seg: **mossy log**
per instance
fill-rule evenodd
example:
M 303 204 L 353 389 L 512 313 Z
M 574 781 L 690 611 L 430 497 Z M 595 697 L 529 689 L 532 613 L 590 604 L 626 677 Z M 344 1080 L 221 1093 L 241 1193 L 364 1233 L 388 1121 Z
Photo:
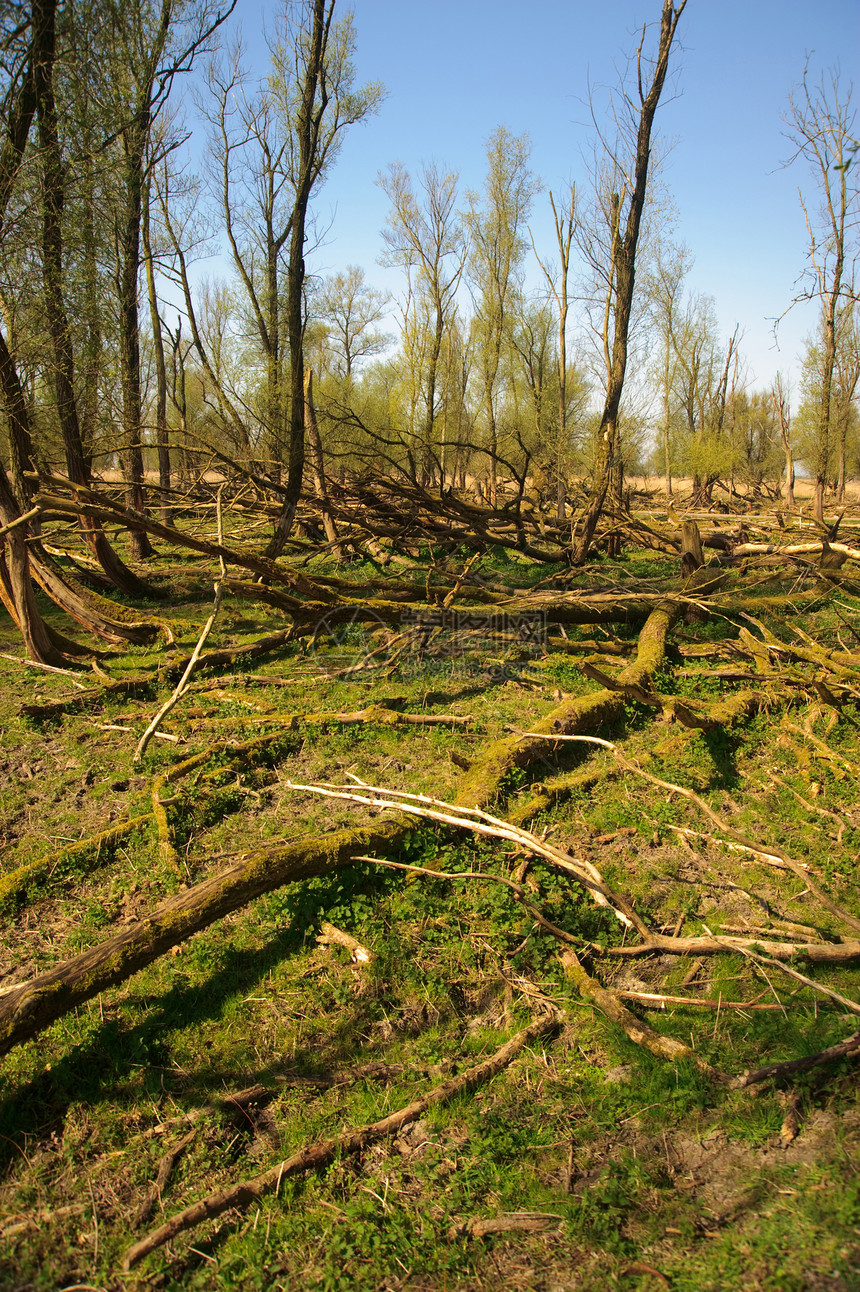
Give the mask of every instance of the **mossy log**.
M 133 974 L 197 932 L 277 887 L 330 873 L 349 861 L 357 853 L 388 847 L 406 828 L 390 822 L 378 826 L 339 831 L 323 837 L 247 854 L 226 870 L 167 900 L 148 915 L 107 940 L 0 995 L 0 1055 L 33 1036 L 77 1006 Z
M 513 734 L 494 742 L 473 764 L 465 775 L 456 801 L 466 807 L 485 807 L 492 801 L 505 774 L 512 767 L 524 767 L 551 750 L 557 735 L 586 734 L 617 720 L 624 711 L 625 691 L 604 688 L 592 694 L 567 700 L 531 726 L 533 734 L 526 736 Z M 639 636 L 636 658 L 621 671 L 616 680 L 619 687 L 632 686 L 648 691 L 653 673 L 663 661 L 668 633 L 681 612 L 681 600 L 668 597 L 653 608 Z
M 16 905 L 20 905 L 30 887 L 46 877 L 74 872 L 80 873 L 96 867 L 102 857 L 110 855 L 115 844 L 121 839 L 148 825 L 152 818 L 152 813 L 146 813 L 117 823 L 94 835 L 56 851 L 43 858 L 22 865 L 0 877 L 0 912 Z
M 199 931 L 277 887 L 333 872 L 357 855 L 391 847 L 410 827 L 406 820 L 333 833 L 324 837 L 250 853 L 221 873 L 168 900 L 142 920 L 103 942 L 0 996 L 0 1055 L 32 1036 L 75 1007 L 130 976 Z M 590 730 L 617 715 L 624 703 L 621 694 L 607 691 L 560 705 L 538 724 L 547 734 L 525 738 L 511 736 L 492 744 L 466 775 L 456 801 L 467 808 L 485 804 L 495 797 L 507 771 L 514 765 L 525 766 L 552 746 L 554 733 Z M 652 611 L 640 634 L 637 657 L 621 674 L 633 684 L 645 686 L 664 657 L 667 635 L 683 604 L 677 599 L 666 599 Z
M 711 1080 L 721 1084 L 729 1084 L 731 1080 L 727 1075 L 714 1068 L 689 1046 L 673 1038 L 662 1035 L 640 1020 L 622 1004 L 615 992 L 606 988 L 585 971 L 577 955 L 571 948 L 567 948 L 560 957 L 565 973 L 574 983 L 581 996 L 589 1000 L 611 1021 L 620 1026 L 633 1042 L 658 1057 L 673 1062 L 683 1059 L 691 1062 Z

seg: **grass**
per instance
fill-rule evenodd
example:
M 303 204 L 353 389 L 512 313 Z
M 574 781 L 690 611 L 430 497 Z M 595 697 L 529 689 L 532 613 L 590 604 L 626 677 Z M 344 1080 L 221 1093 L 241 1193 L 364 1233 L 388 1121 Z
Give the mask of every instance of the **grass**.
M 0 1288 L 45 1292 L 63 1287 L 198 1289 L 563 1289 L 800 1290 L 860 1288 L 860 1110 L 850 1061 L 803 1073 L 792 1086 L 739 1093 L 712 1087 L 691 1063 L 667 1064 L 643 1052 L 570 989 L 554 942 L 500 884 L 416 878 L 358 861 L 328 877 L 282 888 L 237 911 L 8 1054 L 0 1071 Z M 84 863 L 41 876 L 3 919 L 10 977 L 26 978 L 142 915 L 167 895 L 217 872 L 242 851 L 356 822 L 357 809 L 290 791 L 287 781 L 343 780 L 350 771 L 368 782 L 453 798 L 464 761 L 512 727 L 523 729 L 554 707 L 553 688 L 573 696 L 595 690 L 572 656 L 548 655 L 527 685 L 490 645 L 456 661 L 412 661 L 400 671 L 326 680 L 313 657 L 293 646 L 247 669 L 263 681 L 189 693 L 163 728 L 185 743 L 154 741 L 142 766 L 131 763 L 136 738 L 170 686 L 147 698 L 112 697 L 41 724 L 18 717 L 20 703 L 72 693 L 68 678 L 30 673 L 2 659 L 4 873 L 151 806 L 151 779 L 218 740 L 243 741 L 282 729 L 248 704 L 268 704 L 275 714 L 349 711 L 398 696 L 403 711 L 471 714 L 470 727 L 422 729 L 320 722 L 299 725 L 242 758 L 225 750 L 170 787 L 170 817 L 182 875 L 161 861 L 153 826 L 142 828 Z M 860 757 L 857 706 L 849 699 L 836 716 L 812 696 L 792 711 L 772 703 L 731 733 L 680 732 L 634 701 L 611 738 L 656 775 L 694 788 L 738 828 L 805 861 L 854 912 L 860 789 L 844 767 Z M 536 824 L 576 856 L 587 856 L 653 925 L 693 933 L 787 918 L 834 938 L 838 928 L 793 878 L 706 837 L 679 838 L 676 827 L 712 831 L 690 804 L 628 774 L 602 777 L 590 790 L 560 797 Z M 589 968 L 617 988 L 730 1000 L 783 998 L 786 1013 L 682 1009 L 642 1017 L 729 1071 L 816 1051 L 856 1028 L 836 1010 L 735 954 L 704 962 L 690 984 L 691 959 L 612 961 L 595 953 Z M 381 1117 L 490 1053 L 528 1021 L 536 997 L 564 1010 L 564 1028 L 471 1095 L 435 1108 L 401 1136 L 282 1187 L 245 1213 L 229 1212 L 121 1274 L 123 1252 L 150 1226 L 213 1189 L 258 1174 L 303 1145 Z M 394 859 L 438 869 L 511 874 L 522 859 L 504 845 L 418 824 L 399 841 Z M 529 898 L 554 922 L 589 943 L 615 945 L 618 923 L 557 872 L 536 861 L 525 878 Z M 208 611 L 201 577 L 189 566 L 187 600 L 157 606 L 175 625 L 179 654 L 190 648 Z M 568 745 L 547 765 L 508 774 L 497 810 L 532 793 L 532 782 L 586 764 L 590 751 Z M 672 659 L 656 680 L 659 689 L 701 700 L 719 695 L 718 682 L 694 676 L 709 660 Z M 250 641 L 273 629 L 269 611 L 245 604 L 228 609 L 212 640 Z M 542 1212 L 546 1228 L 473 1239 L 468 1222 L 511 1212 Z M 373 965 L 358 968 L 343 949 L 316 941 L 325 920 L 372 948 Z M 133 1220 L 166 1155 L 192 1127 L 195 1133 L 155 1197 L 150 1221 Z M 827 602 L 803 622 L 807 632 L 837 651 L 846 626 Z M 165 662 L 158 644 L 110 659 L 112 677 L 131 676 Z M 485 572 L 527 587 L 547 572 L 497 552 Z M 721 618 L 677 632 L 680 644 L 735 641 L 737 626 Z M 659 556 L 626 562 L 627 583 L 675 578 Z M 860 969 L 817 968 L 814 977 L 857 999 Z M 216 1100 L 259 1082 L 267 1095 L 246 1109 L 220 1108 Z M 783 1147 L 780 1138 L 792 1090 L 801 1132 Z M 11 625 L 0 621 L 2 650 L 18 651 Z M 771 629 L 789 641 L 790 629 L 775 616 Z

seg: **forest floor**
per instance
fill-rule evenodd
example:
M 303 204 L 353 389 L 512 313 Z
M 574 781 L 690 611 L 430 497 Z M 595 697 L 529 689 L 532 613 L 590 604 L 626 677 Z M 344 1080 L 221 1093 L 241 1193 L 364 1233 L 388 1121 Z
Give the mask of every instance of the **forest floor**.
M 717 954 L 618 955 L 619 919 L 566 873 L 519 845 L 417 817 L 381 857 L 463 879 L 408 873 L 360 859 L 264 893 L 53 1022 L 0 1059 L 0 1286 L 3 1292 L 58 1289 L 481 1289 L 841 1292 L 860 1288 L 860 1109 L 856 1055 L 740 1089 L 711 1078 L 814 1054 L 858 1030 L 860 960 L 813 964 L 801 953 L 783 962 L 814 985 L 792 978 L 761 949 L 786 938 L 834 949 L 847 944 L 837 910 L 860 918 L 857 872 L 860 843 L 860 586 L 850 577 L 781 566 L 757 572 L 753 620 L 731 600 L 674 627 L 653 686 L 692 704 L 719 704 L 752 672 L 758 702 L 720 727 L 689 728 L 632 696 L 598 736 L 615 747 L 559 741 L 531 767 L 509 766 L 488 807 L 600 872 L 656 930 L 673 937 L 747 937 Z M 175 643 L 132 647 L 101 662 L 112 680 L 139 679 L 137 692 L 89 694 L 105 680 L 25 669 L 13 624 L 0 618 L 0 876 L 26 876 L 3 892 L 0 994 L 99 943 L 248 854 L 394 816 L 292 787 L 349 780 L 452 802 L 483 752 L 601 686 L 582 661 L 610 674 L 634 652 L 641 623 L 567 628 L 562 639 L 454 633 L 443 648 L 380 651 L 386 629 L 354 623 L 241 663 L 200 671 L 137 763 L 134 747 L 172 685 L 164 666 L 193 647 L 209 612 L 217 566 L 161 548 L 147 572 L 171 597 L 146 610 L 171 625 Z M 542 1016 L 554 1024 L 491 1077 L 432 1105 L 401 1129 L 218 1214 L 124 1268 L 127 1250 L 174 1213 L 228 1185 L 258 1177 L 304 1147 L 387 1116 L 485 1059 Z M 676 1063 L 645 1050 L 603 1013 L 562 961 L 563 944 L 535 919 L 532 909 L 579 941 L 581 961 L 637 1018 L 688 1048 Z M 582 575 L 584 585 L 633 597 L 678 588 L 678 561 L 653 552 L 599 560 Z M 226 597 L 208 645 L 242 645 L 285 626 L 276 610 Z M 525 592 L 552 571 L 498 548 L 480 566 L 487 577 Z M 152 815 L 152 781 L 196 753 L 201 760 L 165 794 L 172 845 L 165 850 Z M 753 855 L 667 783 L 695 792 L 717 818 L 761 845 Z M 824 908 L 796 870 L 775 866 L 769 848 L 791 855 L 839 909 Z M 88 850 L 71 846 L 140 816 L 140 823 Z M 388 577 L 367 563 L 336 571 L 359 584 Z M 386 713 L 440 719 L 434 724 L 387 721 Z M 475 874 L 512 879 L 530 908 L 508 887 Z

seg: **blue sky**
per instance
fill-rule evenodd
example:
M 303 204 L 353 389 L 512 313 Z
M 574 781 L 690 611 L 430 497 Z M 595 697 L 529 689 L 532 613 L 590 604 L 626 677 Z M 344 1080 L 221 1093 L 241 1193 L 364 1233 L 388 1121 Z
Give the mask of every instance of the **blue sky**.
M 481 188 L 487 138 L 498 125 L 532 136 L 532 169 L 558 194 L 574 179 L 581 193 L 587 182 L 584 160 L 593 139 L 587 104 L 589 89 L 615 85 L 644 23 L 658 20 L 661 0 L 433 0 L 433 4 L 394 0 L 354 0 L 358 80 L 382 80 L 389 94 L 378 116 L 348 132 L 338 164 L 316 199 L 317 214 L 332 221 L 326 246 L 315 254 L 313 268 L 321 273 L 359 263 L 372 283 L 396 290 L 399 276 L 377 265 L 388 202 L 374 180 L 395 159 L 415 174 L 423 161 L 435 160 L 460 172 L 462 188 Z M 780 327 L 780 351 L 774 349 L 771 320 L 788 308 L 804 264 L 806 237 L 796 186 L 808 180 L 801 167 L 781 168 L 791 149 L 782 133 L 789 92 L 802 75 L 807 56 L 817 72 L 839 64 L 845 82 L 860 74 L 860 4 L 855 0 L 689 0 L 681 20 L 670 88 L 658 115 L 658 133 L 672 145 L 663 172 L 677 210 L 677 233 L 696 257 L 689 286 L 714 296 L 720 323 L 727 335 L 739 323 L 752 381 L 765 385 L 778 369 L 796 372 L 803 339 L 814 328 L 815 314 L 809 307 L 797 308 Z M 272 0 L 240 0 L 240 20 L 253 70 L 265 70 L 265 48 L 261 34 L 276 10 Z M 552 254 L 547 197 L 537 199 L 532 226 L 539 250 Z

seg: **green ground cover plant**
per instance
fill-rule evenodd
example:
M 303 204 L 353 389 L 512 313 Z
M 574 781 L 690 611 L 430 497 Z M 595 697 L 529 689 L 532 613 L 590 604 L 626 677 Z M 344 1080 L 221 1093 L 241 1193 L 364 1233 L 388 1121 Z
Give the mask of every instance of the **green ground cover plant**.
M 599 560 L 582 576 L 586 594 L 652 598 L 636 621 L 543 627 L 528 649 L 497 626 L 488 634 L 368 621 L 341 636 L 300 634 L 258 657 L 201 664 L 141 759 L 133 757 L 141 732 L 170 693 L 209 612 L 216 566 L 163 567 L 158 613 L 174 640 L 111 652 L 89 676 L 26 669 L 9 620 L 1 630 L 3 806 L 0 1122 L 0 1284 L 4 1289 L 115 1288 L 516 1289 L 848 1289 L 860 1286 L 859 1124 L 855 1046 L 826 1060 L 818 1056 L 857 1032 L 860 992 L 856 872 L 860 825 L 857 643 L 845 625 L 860 622 L 853 579 L 804 575 L 730 573 L 722 589 L 703 597 L 706 618 L 686 621 L 676 559 L 651 553 L 637 565 Z M 80 957 L 123 937 L 144 939 L 153 913 L 187 901 L 254 857 L 257 888 L 132 970 L 81 987 Z M 325 1166 L 297 1173 L 128 1259 L 137 1246 L 186 1209 L 332 1139 L 338 1143 Z M 207 650 L 242 649 L 285 625 L 269 604 L 226 596 Z M 395 579 L 428 585 L 431 568 L 417 556 L 407 575 L 318 560 L 314 571 L 371 611 Z M 546 567 L 502 553 L 483 565 L 485 577 L 510 583 L 508 617 L 545 596 Z M 387 1118 L 450 1082 L 453 1090 L 391 1133 L 350 1148 L 337 1137 Z M 267 887 L 266 868 L 291 845 L 323 861 Z M 456 1086 L 532 1026 L 545 1029 L 475 1086 Z M 384 790 L 437 800 L 442 821 L 381 806 Z M 481 835 L 454 822 L 473 805 L 526 835 Z M 581 602 L 560 570 L 549 620 Z M 67 967 L 69 995 L 40 1015 L 56 968 Z M 381 800 L 366 805 L 295 787 L 332 786 Z M 479 587 L 464 585 L 453 605 L 477 613 Z M 789 1065 L 745 1086 L 744 1075 L 771 1064 Z M 324 853 L 333 837 L 357 839 L 336 857 Z M 654 656 L 648 635 L 663 613 Z M 754 700 L 726 710 L 746 687 Z

